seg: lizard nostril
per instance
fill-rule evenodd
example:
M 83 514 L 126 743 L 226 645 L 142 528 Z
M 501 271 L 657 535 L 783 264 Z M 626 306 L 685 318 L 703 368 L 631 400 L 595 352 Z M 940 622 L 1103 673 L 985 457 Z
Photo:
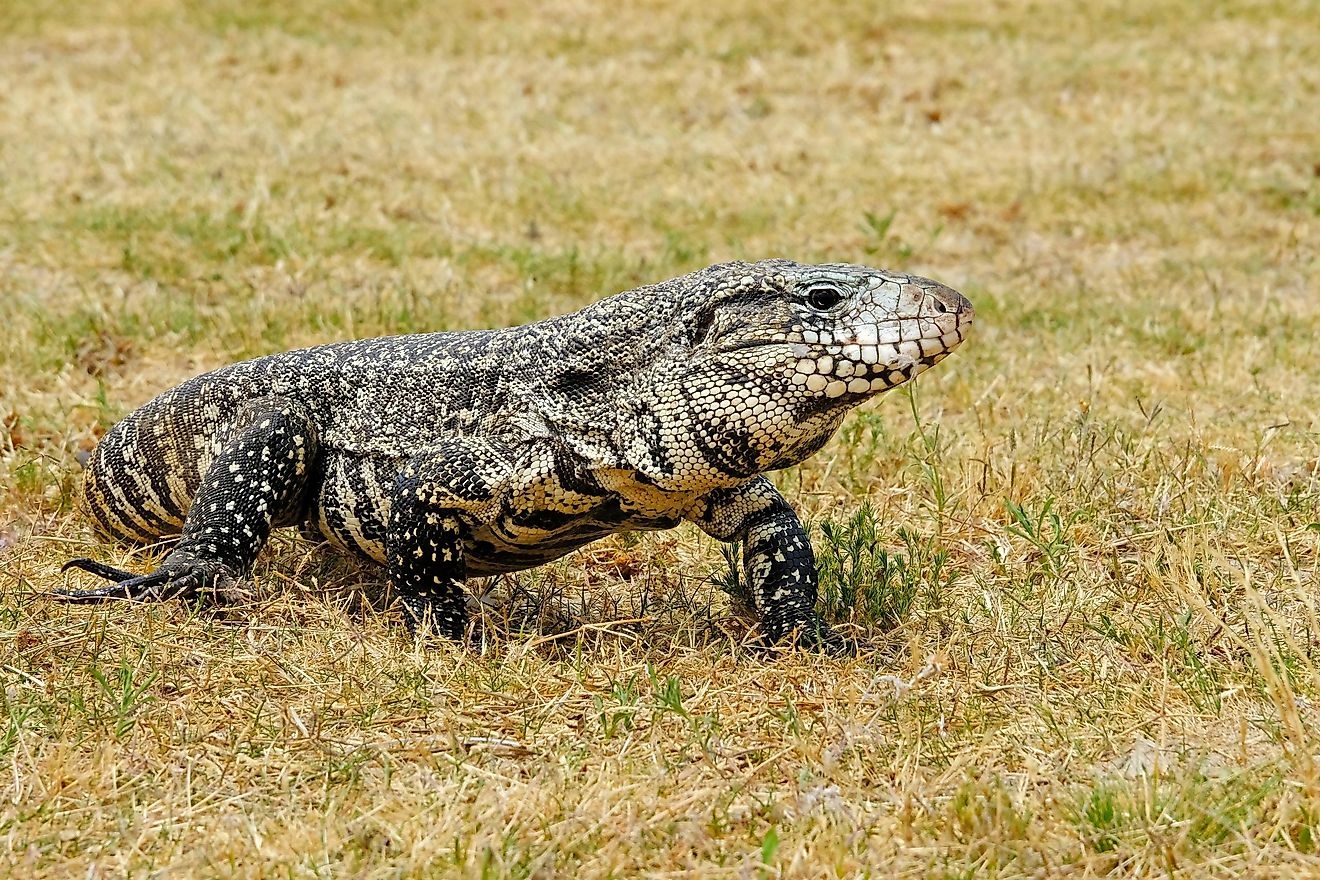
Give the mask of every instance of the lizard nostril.
M 935 311 L 942 314 L 946 314 L 951 311 L 947 303 L 940 297 L 933 297 Z

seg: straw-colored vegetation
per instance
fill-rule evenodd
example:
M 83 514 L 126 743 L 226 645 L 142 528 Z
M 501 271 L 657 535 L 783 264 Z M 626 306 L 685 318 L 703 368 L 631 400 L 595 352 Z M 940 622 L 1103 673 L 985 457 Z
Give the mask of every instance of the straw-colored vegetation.
M 1320 869 L 1320 623 L 1317 619 L 1320 422 L 1320 30 L 1310 3 L 612 2 L 6 2 L 0 3 L 0 457 L 0 873 L 26 877 L 614 876 L 799 877 L 1315 876 Z M 70 555 L 145 568 L 152 555 L 98 542 L 72 511 L 80 452 L 127 410 L 188 375 L 246 356 L 353 336 L 519 323 L 718 260 L 770 256 L 863 262 L 930 275 L 966 292 L 979 309 L 973 340 L 917 384 L 857 413 L 822 454 L 777 480 L 814 525 L 831 616 L 866 633 L 875 650 L 853 661 L 755 653 L 719 547 L 692 529 L 609 540 L 552 566 L 494 582 L 481 651 L 415 647 L 376 576 L 285 534 L 257 569 L 261 601 L 216 620 L 182 606 L 68 608 L 41 599 Z

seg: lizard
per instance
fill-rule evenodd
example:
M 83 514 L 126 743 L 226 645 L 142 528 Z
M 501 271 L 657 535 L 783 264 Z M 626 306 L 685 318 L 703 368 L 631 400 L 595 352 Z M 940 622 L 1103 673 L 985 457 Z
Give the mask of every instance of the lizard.
M 793 508 L 766 475 L 819 452 L 853 407 L 902 384 L 946 357 L 968 335 L 974 308 L 959 292 L 929 279 L 849 264 L 809 265 L 780 259 L 721 264 L 597 301 L 574 313 L 506 329 L 433 332 L 343 341 L 245 360 L 189 379 L 133 411 L 104 434 L 86 462 L 79 506 L 98 532 L 127 542 L 175 541 L 154 570 L 140 575 L 85 557 L 65 563 L 112 582 L 96 589 L 53 591 L 65 602 L 223 600 L 249 584 L 251 568 L 274 527 L 295 526 L 383 567 L 412 635 L 464 640 L 469 622 L 464 586 L 466 578 L 529 569 L 618 531 L 662 530 L 690 521 L 717 540 L 741 544 L 743 573 L 765 638 L 835 654 L 849 653 L 851 645 L 816 613 L 818 577 L 809 537 Z

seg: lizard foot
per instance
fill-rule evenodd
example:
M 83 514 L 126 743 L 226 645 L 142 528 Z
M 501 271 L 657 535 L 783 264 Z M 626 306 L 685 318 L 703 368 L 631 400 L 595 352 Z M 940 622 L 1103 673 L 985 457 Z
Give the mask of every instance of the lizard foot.
M 187 555 L 170 554 L 154 572 L 138 575 L 86 558 L 73 559 L 62 565 L 61 572 L 76 568 L 115 582 L 107 586 L 88 590 L 55 590 L 47 594 L 56 600 L 73 604 L 92 604 L 117 600 L 143 602 L 222 597 L 238 586 L 239 580 L 224 564 L 215 561 L 198 559 Z
M 812 614 L 812 617 L 794 627 L 787 635 L 792 644 L 799 649 L 825 654 L 832 657 L 843 658 L 856 656 L 863 645 L 859 641 L 842 635 L 831 628 L 820 616 Z
M 468 639 L 468 620 L 465 607 L 462 615 L 452 610 L 447 614 L 429 604 L 406 598 L 402 601 L 403 607 L 403 620 L 409 634 L 414 639 L 437 639 L 450 643 L 466 643 Z

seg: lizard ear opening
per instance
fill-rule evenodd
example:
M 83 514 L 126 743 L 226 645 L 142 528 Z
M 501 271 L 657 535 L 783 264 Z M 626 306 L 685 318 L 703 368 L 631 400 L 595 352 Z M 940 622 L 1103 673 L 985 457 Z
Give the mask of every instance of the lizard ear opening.
M 694 347 L 704 343 L 710 335 L 715 323 L 715 305 L 707 305 L 698 311 L 686 325 L 686 333 L 688 344 Z
M 547 387 L 552 393 L 576 396 L 598 392 L 602 384 L 606 384 L 603 371 L 578 368 L 572 368 L 556 375 L 547 382 Z

